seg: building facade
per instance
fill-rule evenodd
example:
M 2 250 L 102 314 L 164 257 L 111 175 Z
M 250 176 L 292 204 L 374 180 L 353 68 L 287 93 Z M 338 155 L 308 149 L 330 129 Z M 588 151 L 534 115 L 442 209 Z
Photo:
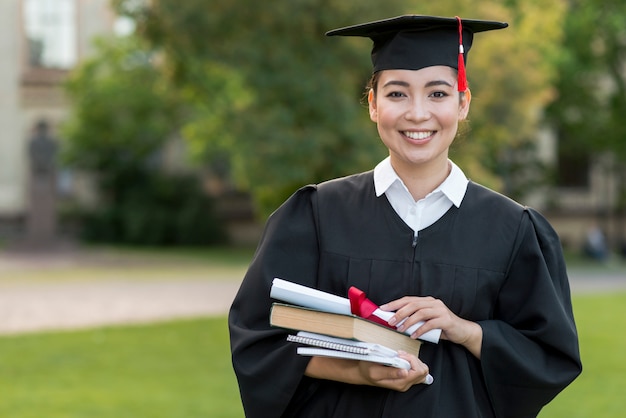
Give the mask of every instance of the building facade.
M 59 124 L 65 119 L 69 108 L 62 86 L 70 70 L 91 53 L 91 42 L 94 36 L 107 36 L 114 32 L 116 18 L 109 5 L 110 0 L 2 0 L 0 6 L 0 116 L 0 238 L 22 228 L 29 208 L 28 196 L 29 168 L 28 143 L 38 123 L 45 122 L 50 128 L 50 134 L 55 137 Z

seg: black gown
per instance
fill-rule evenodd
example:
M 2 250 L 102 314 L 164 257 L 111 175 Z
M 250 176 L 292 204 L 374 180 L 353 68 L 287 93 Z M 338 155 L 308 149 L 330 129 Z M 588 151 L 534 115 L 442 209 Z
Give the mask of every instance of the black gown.
M 394 211 L 385 196 L 375 197 L 372 171 L 301 188 L 270 217 L 252 262 L 230 310 L 229 319 L 233 367 L 236 373 L 246 417 L 421 417 L 469 418 L 476 417 L 533 417 L 581 372 L 577 333 L 573 317 L 568 280 L 558 237 L 546 220 L 536 212 L 471 181 L 461 206 L 452 208 L 436 223 L 421 231 L 417 243 L 413 243 L 413 232 Z M 287 331 L 270 327 L 268 318 L 272 301 L 269 297 L 271 282 L 275 276 L 345 297 L 350 286 L 360 287 L 377 305 L 408 295 L 431 296 L 441 299 L 457 316 L 479 323 L 484 331 L 480 361 L 461 346 L 447 341 L 437 344 L 423 343 L 419 358 L 428 365 L 435 382 L 431 385 L 418 384 L 403 393 L 385 389 L 309 378 L 303 375 L 309 358 L 296 355 L 296 344 L 286 342 Z

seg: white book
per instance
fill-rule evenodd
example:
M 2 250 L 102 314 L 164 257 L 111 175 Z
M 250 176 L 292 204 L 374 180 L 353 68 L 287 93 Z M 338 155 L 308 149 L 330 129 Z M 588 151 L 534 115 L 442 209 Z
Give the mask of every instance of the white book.
M 388 366 L 410 370 L 411 367 L 408 361 L 399 357 L 392 357 L 370 354 L 360 354 L 315 347 L 300 347 L 296 350 L 299 355 L 310 356 L 317 356 L 358 360 L 373 362 L 382 364 Z

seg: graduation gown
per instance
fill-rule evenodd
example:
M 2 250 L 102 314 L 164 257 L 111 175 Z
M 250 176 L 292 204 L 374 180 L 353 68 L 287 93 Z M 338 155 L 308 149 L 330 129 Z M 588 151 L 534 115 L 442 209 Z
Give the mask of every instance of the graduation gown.
M 476 417 L 533 417 L 581 372 L 577 333 L 573 317 L 568 280 L 558 237 L 546 220 L 540 214 L 471 181 L 461 206 L 451 208 L 438 222 L 419 232 L 417 243 L 413 242 L 413 232 L 394 211 L 385 196 L 375 197 L 372 171 L 316 185 L 306 186 L 296 192 L 269 218 L 259 245 L 229 313 L 232 358 L 246 417 L 421 417 L 471 418 Z M 462 346 L 444 340 L 437 344 L 423 343 L 419 358 L 428 365 L 435 382 L 431 385 L 417 384 L 404 393 L 380 388 L 314 379 L 303 375 L 310 358 L 296 355 L 296 344 L 286 342 L 287 331 L 269 326 L 271 280 L 276 277 L 345 297 L 350 286 L 359 287 L 378 305 L 408 295 L 440 298 L 457 316 L 479 323 L 483 330 L 481 360 L 475 358 Z

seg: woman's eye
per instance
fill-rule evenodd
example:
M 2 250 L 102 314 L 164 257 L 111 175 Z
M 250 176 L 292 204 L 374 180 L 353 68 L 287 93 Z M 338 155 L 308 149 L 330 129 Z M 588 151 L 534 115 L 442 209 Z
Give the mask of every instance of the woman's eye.
M 431 93 L 431 96 L 437 98 L 443 98 L 447 96 L 448 94 L 442 91 L 439 91 Z
M 387 95 L 388 97 L 397 98 L 404 97 L 405 95 L 403 93 L 399 92 L 391 92 Z

